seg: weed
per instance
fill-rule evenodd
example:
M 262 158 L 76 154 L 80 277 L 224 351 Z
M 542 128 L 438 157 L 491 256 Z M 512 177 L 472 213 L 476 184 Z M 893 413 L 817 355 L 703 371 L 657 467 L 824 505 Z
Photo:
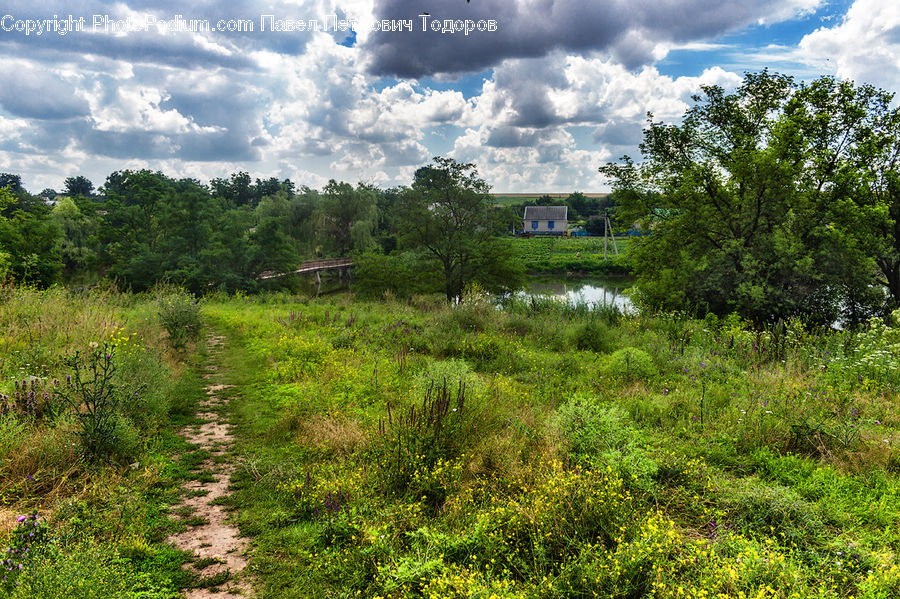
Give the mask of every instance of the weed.
M 119 399 L 114 381 L 115 365 L 111 347 L 106 343 L 95 347 L 85 356 L 78 352 L 64 361 L 70 371 L 60 389 L 59 394 L 74 415 L 79 424 L 78 434 L 84 458 L 91 463 L 107 462 L 117 458 L 128 459 L 133 455 L 134 446 L 137 442 L 129 425 L 118 411 Z
M 188 342 L 195 342 L 199 337 L 202 327 L 202 322 L 199 305 L 195 298 L 182 290 L 181 292 L 171 292 L 161 296 L 157 301 L 158 305 L 158 315 L 161 322 L 168 334 L 168 341 L 175 350 L 184 350 Z

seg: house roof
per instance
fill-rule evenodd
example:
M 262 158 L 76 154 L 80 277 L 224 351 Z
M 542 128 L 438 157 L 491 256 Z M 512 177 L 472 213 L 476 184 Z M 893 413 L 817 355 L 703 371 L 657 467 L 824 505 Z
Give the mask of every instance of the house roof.
M 567 220 L 567 206 L 527 206 L 525 209 L 524 220 Z

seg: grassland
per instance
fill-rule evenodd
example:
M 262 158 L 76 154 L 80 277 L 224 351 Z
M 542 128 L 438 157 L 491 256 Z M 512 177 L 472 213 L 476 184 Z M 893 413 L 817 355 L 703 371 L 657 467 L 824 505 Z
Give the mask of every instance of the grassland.
M 628 238 L 620 238 L 615 241 L 620 255 L 615 255 L 611 241 L 607 242 L 607 252 L 604 258 L 604 241 L 602 237 L 533 237 L 529 238 L 514 238 L 512 242 L 527 271 L 533 273 L 560 273 L 573 272 L 614 275 L 630 273 L 631 267 L 627 260 Z
M 485 298 L 470 295 L 456 308 L 430 298 L 372 304 L 341 297 L 314 301 L 274 295 L 264 298 L 211 301 L 204 306 L 205 317 L 233 340 L 225 368 L 243 392 L 233 405 L 238 437 L 237 475 L 230 504 L 243 532 L 253 539 L 252 565 L 261 597 L 888 597 L 900 596 L 900 483 L 898 479 L 900 328 L 875 324 L 858 334 L 806 330 L 797 322 L 756 332 L 737 319 L 697 321 L 678 316 L 625 317 L 547 301 L 514 302 L 499 311 Z
M 173 350 L 160 318 L 160 305 L 180 295 L 137 296 L 110 291 L 71 293 L 57 288 L 45 291 L 0 286 L 0 550 L 5 551 L 0 579 L 0 596 L 16 598 L 109 598 L 173 599 L 197 582 L 180 567 L 192 557 L 166 543 L 166 536 L 184 527 L 170 519 L 167 508 L 177 497 L 179 482 L 191 476 L 186 465 L 176 458 L 191 450 L 174 432 L 175 425 L 189 421 L 202 386 L 192 366 L 203 346 L 183 345 L 180 351 Z
M 511 300 L 499 310 L 490 298 L 470 294 L 456 307 L 432 296 L 367 304 L 342 295 L 317 300 L 275 293 L 254 298 L 213 296 L 201 303 L 205 327 L 228 337 L 217 375 L 234 390 L 228 411 L 236 434 L 235 452 L 220 457 L 234 464 L 232 496 L 222 499 L 251 545 L 249 568 L 259 597 L 506 598 L 617 597 L 900 597 L 900 406 L 900 324 L 873 323 L 858 333 L 812 330 L 795 321 L 756 331 L 736 318 L 693 320 L 680 315 L 640 316 L 540 300 Z M 169 517 L 181 481 L 205 476 L 190 469 L 208 456 L 174 435 L 175 426 L 191 421 L 202 384 L 197 372 L 206 350 L 195 334 L 196 303 L 171 289 L 140 297 L 106 290 L 83 294 L 8 288 L 0 289 L 0 388 L 5 396 L 0 421 L 0 546 L 8 547 L 1 596 L 174 598 L 189 587 L 212 584 L 181 568 L 194 557 L 174 549 L 166 537 L 190 523 Z M 116 400 L 105 405 L 82 371 L 105 378 L 107 359 Z M 88 407 L 109 411 L 111 426 L 99 437 L 89 435 Z

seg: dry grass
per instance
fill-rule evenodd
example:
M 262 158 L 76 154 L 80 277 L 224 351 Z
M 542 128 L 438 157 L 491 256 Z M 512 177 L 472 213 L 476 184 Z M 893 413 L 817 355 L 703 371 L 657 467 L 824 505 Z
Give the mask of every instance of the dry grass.
M 317 414 L 300 423 L 297 431 L 296 440 L 298 444 L 317 449 L 332 451 L 342 454 L 348 454 L 364 443 L 366 438 L 358 422 L 341 414 Z

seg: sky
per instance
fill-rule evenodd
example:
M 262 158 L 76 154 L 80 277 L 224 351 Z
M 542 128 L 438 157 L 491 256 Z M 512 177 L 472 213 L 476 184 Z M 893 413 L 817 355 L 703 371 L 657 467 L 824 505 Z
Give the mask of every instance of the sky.
M 735 89 L 745 73 L 768 69 L 807 81 L 826 74 L 900 92 L 900 1 L 883 0 L 310 0 L 218 3 L 132 0 L 71 2 L 2 0 L 0 16 L 0 172 L 19 173 L 27 190 L 62 189 L 65 177 L 85 175 L 99 188 L 112 171 L 145 168 L 204 182 L 244 170 L 256 178 L 289 178 L 296 184 L 319 189 L 331 179 L 390 187 L 411 184 L 414 171 L 440 155 L 475 164 L 494 192 L 605 192 L 609 187 L 597 167 L 627 154 L 639 160 L 639 144 L 649 111 L 660 121 L 677 122 L 703 84 Z

